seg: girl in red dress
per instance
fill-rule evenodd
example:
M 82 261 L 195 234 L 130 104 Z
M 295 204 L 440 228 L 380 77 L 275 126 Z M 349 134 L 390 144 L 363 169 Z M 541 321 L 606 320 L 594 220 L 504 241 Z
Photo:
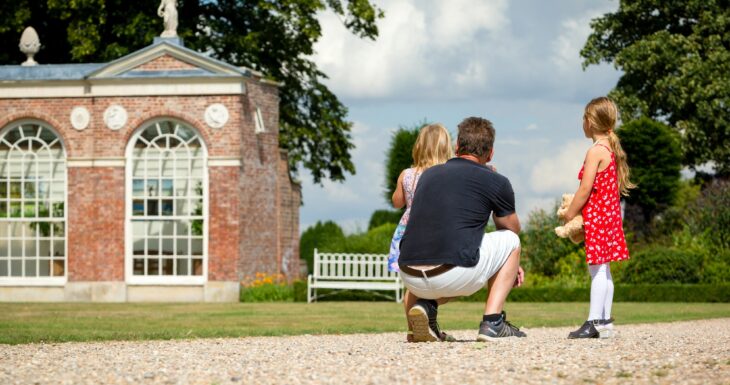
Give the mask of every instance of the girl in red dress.
M 583 118 L 583 128 L 585 136 L 592 139 L 594 144 L 587 152 L 583 166 L 579 173 L 580 185 L 566 214 L 566 221 L 572 220 L 580 211 L 584 220 L 586 258 L 592 279 L 590 310 L 587 321 L 577 330 L 570 333 L 568 338 L 604 338 L 613 336 L 613 321 L 611 314 L 614 287 L 610 271 L 610 262 L 627 260 L 629 256 L 622 226 L 620 195 L 628 195 L 628 190 L 636 186 L 629 181 L 629 169 L 626 159 L 626 155 L 614 130 L 618 115 L 618 108 L 608 97 L 600 97 L 590 101 L 586 107 Z

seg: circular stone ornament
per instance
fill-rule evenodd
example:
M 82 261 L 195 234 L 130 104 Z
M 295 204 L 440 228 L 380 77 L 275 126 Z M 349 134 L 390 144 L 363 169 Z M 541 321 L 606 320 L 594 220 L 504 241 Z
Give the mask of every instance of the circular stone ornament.
M 77 106 L 72 109 L 70 116 L 70 121 L 73 128 L 80 131 L 85 129 L 88 127 L 90 120 L 90 114 L 87 108 L 81 106 Z
M 109 129 L 114 130 L 118 130 L 126 124 L 128 116 L 126 110 L 122 106 L 118 105 L 111 105 L 105 110 L 103 118 L 105 123 Z
M 220 128 L 224 126 L 227 122 L 229 118 L 229 113 L 227 109 L 224 105 L 219 103 L 215 103 L 208 106 L 205 111 L 204 115 L 204 119 L 207 125 L 213 128 Z

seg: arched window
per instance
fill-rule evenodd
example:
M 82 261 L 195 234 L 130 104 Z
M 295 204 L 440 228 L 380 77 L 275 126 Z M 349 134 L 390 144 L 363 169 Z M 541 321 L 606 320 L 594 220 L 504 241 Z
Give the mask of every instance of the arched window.
M 193 128 L 175 121 L 165 120 L 150 123 L 137 132 L 130 141 L 127 155 L 127 275 L 129 283 L 152 283 L 161 282 L 196 283 L 204 281 L 207 273 L 207 183 L 206 152 L 202 140 Z
M 66 273 L 66 156 L 64 147 L 58 135 L 49 127 L 39 122 L 32 121 L 16 122 L 0 132 L 0 280 L 45 281 L 64 280 Z

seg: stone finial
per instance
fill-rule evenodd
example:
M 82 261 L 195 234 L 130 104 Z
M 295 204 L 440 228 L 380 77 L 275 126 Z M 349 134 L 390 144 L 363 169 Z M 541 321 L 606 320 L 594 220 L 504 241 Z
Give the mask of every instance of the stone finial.
M 34 28 L 29 26 L 23 32 L 20 40 L 19 47 L 22 52 L 27 55 L 27 60 L 20 65 L 24 66 L 33 66 L 38 64 L 33 58 L 34 55 L 37 54 L 41 46 L 38 35 Z
M 178 16 L 177 7 L 177 0 L 161 0 L 161 2 L 157 12 L 159 16 L 163 18 L 164 24 L 165 29 L 160 36 L 164 38 L 171 38 L 177 36 Z

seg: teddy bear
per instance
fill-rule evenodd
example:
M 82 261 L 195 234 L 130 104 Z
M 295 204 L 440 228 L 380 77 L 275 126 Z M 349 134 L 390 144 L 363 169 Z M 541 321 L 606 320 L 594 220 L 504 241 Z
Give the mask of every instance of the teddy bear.
M 574 194 L 563 194 L 561 204 L 557 211 L 557 215 L 559 220 L 565 224 L 555 228 L 555 231 L 558 236 L 562 238 L 569 238 L 574 243 L 578 244 L 585 239 L 585 235 L 583 227 L 583 217 L 579 214 L 573 218 L 570 222 L 565 223 L 565 215 L 573 199 Z

